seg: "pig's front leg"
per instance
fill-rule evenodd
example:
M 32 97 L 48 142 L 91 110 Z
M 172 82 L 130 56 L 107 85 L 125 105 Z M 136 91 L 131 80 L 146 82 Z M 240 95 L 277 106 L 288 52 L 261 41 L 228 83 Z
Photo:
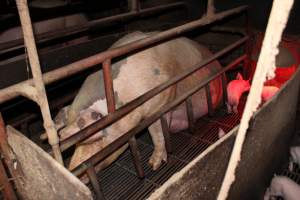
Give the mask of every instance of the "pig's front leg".
M 154 151 L 151 156 L 149 160 L 149 164 L 150 164 L 153 170 L 157 170 L 163 161 L 167 162 L 167 155 L 163 133 L 161 124 L 160 120 L 158 120 L 152 124 L 148 129 L 152 138 L 152 139 L 154 146 Z
M 227 109 L 227 113 L 230 114 L 232 113 L 232 107 L 227 101 L 226 103 Z

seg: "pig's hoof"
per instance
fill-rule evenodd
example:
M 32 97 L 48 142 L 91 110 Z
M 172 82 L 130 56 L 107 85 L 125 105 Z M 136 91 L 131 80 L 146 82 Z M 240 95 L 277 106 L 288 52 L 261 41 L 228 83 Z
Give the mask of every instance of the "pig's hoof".
M 162 151 L 154 151 L 152 155 L 149 160 L 149 164 L 154 171 L 158 169 L 162 163 L 163 162 L 167 162 L 167 155 L 166 150 Z

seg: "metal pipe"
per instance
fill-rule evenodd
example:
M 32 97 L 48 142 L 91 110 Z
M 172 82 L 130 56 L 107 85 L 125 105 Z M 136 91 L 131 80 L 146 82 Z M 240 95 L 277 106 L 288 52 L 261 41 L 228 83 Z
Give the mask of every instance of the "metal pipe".
M 53 39 L 57 39 L 72 35 L 81 33 L 89 30 L 90 28 L 108 24 L 110 24 L 113 22 L 123 21 L 134 18 L 135 17 L 140 17 L 154 14 L 171 9 L 174 9 L 185 5 L 186 4 L 182 2 L 178 2 L 176 3 L 172 3 L 164 5 L 144 9 L 116 15 L 115 16 L 111 16 L 96 20 L 90 21 L 83 25 L 69 27 L 62 30 L 58 30 L 53 32 L 48 32 L 40 34 L 36 36 L 37 42 L 38 43 L 40 43 L 48 41 Z M 6 52 L 15 50 L 23 47 L 23 39 L 18 39 L 13 41 L 0 44 L 0 54 L 6 53 Z
M 111 113 L 115 111 L 115 101 L 114 94 L 113 83 L 111 73 L 111 61 L 112 60 L 108 59 L 103 62 L 103 66 L 102 68 L 105 90 L 106 99 L 107 103 L 107 107 L 108 113 Z
M 91 165 L 89 165 L 87 170 L 87 174 L 91 182 L 93 188 L 96 194 L 96 199 L 99 200 L 105 200 L 105 198 L 102 190 L 101 189 L 99 182 L 98 183 L 96 172 L 93 166 Z
M 79 176 L 87 170 L 86 163 L 89 163 L 93 165 L 97 163 L 108 156 L 119 148 L 126 143 L 130 138 L 134 136 L 139 132 L 153 123 L 159 118 L 166 113 L 171 109 L 179 105 L 187 98 L 195 93 L 206 85 L 210 82 L 229 69 L 235 66 L 246 59 L 247 55 L 243 55 L 235 60 L 225 67 L 223 68 L 213 75 L 207 78 L 193 88 L 188 91 L 168 104 L 167 104 L 159 111 L 144 120 L 137 126 L 127 132 L 111 143 L 105 147 L 100 151 L 77 167 L 73 171 L 74 175 Z
M 47 98 L 45 88 L 42 77 L 42 74 L 36 47 L 34 38 L 33 33 L 31 21 L 29 14 L 29 8 L 28 10 L 27 0 L 18 0 L 16 1 L 21 23 L 24 37 L 24 41 L 28 54 L 31 69 L 33 78 L 33 82 L 36 94 L 36 100 L 40 107 L 42 114 L 44 122 L 44 127 L 48 135 L 48 140 L 52 147 L 54 154 L 55 159 L 60 163 L 63 164 L 63 160 L 61 154 L 59 144 L 59 139 L 53 122 L 51 116 Z
M 218 52 L 209 58 L 204 60 L 200 63 L 197 64 L 181 74 L 177 76 L 172 78 L 159 86 L 158 86 L 141 96 L 130 102 L 116 111 L 112 114 L 106 116 L 99 121 L 94 123 L 78 132 L 78 133 L 73 135 L 67 139 L 61 142 L 61 151 L 64 151 L 75 144 L 89 137 L 101 129 L 102 129 L 118 120 L 129 112 L 141 105 L 147 101 L 151 98 L 172 85 L 187 77 L 196 71 L 223 55 L 247 41 L 248 37 L 246 36 L 241 39 Z
M 233 9 L 216 14 L 211 18 L 205 17 L 171 29 L 166 31 L 161 32 L 155 35 L 130 43 L 126 45 L 103 52 L 89 57 L 75 62 L 67 65 L 60 68 L 44 74 L 43 79 L 44 83 L 48 84 L 66 77 L 70 76 L 83 70 L 91 67 L 104 61 L 105 60 L 119 56 L 133 51 L 139 49 L 149 46 L 181 34 L 189 30 L 195 29 L 200 26 L 206 25 L 222 19 L 231 15 L 239 13 L 247 9 L 247 6 L 242 6 Z M 21 85 L 28 84 L 33 84 L 33 80 L 29 78 L 29 80 L 21 82 L 12 86 L 0 90 L 0 103 L 11 99 L 21 94 L 17 88 Z
M 130 11 L 133 12 L 139 12 L 139 1 L 137 0 L 128 0 L 128 6 Z
M 213 116 L 214 112 L 212 100 L 210 86 L 208 83 L 205 87 L 205 90 L 207 102 L 208 110 L 208 114 L 210 117 Z
M 144 178 L 145 176 L 144 170 L 142 164 L 141 158 L 138 148 L 137 142 L 135 136 L 134 136 L 130 138 L 128 142 L 130 147 L 131 152 L 133 157 L 133 161 L 137 174 L 139 178 Z
M 207 3 L 207 16 L 212 17 L 215 13 L 214 0 L 208 0 Z
M 13 151 L 9 145 L 8 143 L 7 134 L 4 122 L 2 116 L 1 112 L 0 114 L 0 150 L 2 155 L 3 155 L 5 163 L 8 168 L 10 172 L 10 173 L 14 179 L 19 178 L 19 182 L 23 184 L 24 183 L 22 178 L 23 176 L 23 172 L 19 163 Z
M 3 164 L 2 159 L 0 159 L 0 190 L 3 194 L 4 199 L 9 200 L 17 200 L 17 198 L 14 190 L 7 175 L 6 171 Z
M 172 147 L 170 139 L 170 134 L 168 124 L 166 118 L 163 116 L 162 115 L 160 119 L 161 123 L 162 129 L 165 141 L 166 151 L 169 153 L 173 152 L 172 151 Z
M 187 98 L 185 102 L 187 115 L 189 128 L 190 132 L 193 133 L 195 128 L 194 125 L 194 114 L 193 109 L 192 98 L 191 96 Z
M 228 97 L 227 90 L 227 80 L 225 72 L 222 76 L 222 84 L 223 98 L 223 105 L 226 105 Z M 248 58 L 248 56 L 247 57 L 245 60 L 249 59 Z M 247 54 L 245 55 L 249 55 L 250 54 L 245 53 Z

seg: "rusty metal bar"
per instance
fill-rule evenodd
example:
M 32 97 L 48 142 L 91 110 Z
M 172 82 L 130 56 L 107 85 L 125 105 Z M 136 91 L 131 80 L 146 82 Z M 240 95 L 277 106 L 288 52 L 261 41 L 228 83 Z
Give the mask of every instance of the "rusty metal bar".
M 104 195 L 97 178 L 96 172 L 93 166 L 92 165 L 88 165 L 87 174 L 91 182 L 93 188 L 96 194 L 96 199 L 99 200 L 105 200 L 105 199 Z
M 214 112 L 214 110 L 212 100 L 210 88 L 210 86 L 208 83 L 205 87 L 206 99 L 207 99 L 208 113 L 209 116 L 213 116 Z
M 44 122 L 44 127 L 48 135 L 48 139 L 49 143 L 52 147 L 54 153 L 54 157 L 59 163 L 63 165 L 63 161 L 59 145 L 59 139 L 53 122 L 51 116 L 48 101 L 46 94 L 45 87 L 43 82 L 41 70 L 37 51 L 33 34 L 32 26 L 27 3 L 27 0 L 17 0 L 16 2 L 20 18 L 22 28 L 24 37 L 24 41 L 28 54 L 31 69 L 33 78 L 33 83 L 34 87 L 33 94 L 35 101 L 39 104 L 42 114 Z
M 187 77 L 196 71 L 228 52 L 237 47 L 246 41 L 249 38 L 246 36 L 241 39 L 218 52 L 211 57 L 202 61 L 202 62 L 197 64 L 181 74 L 177 76 L 172 78 L 159 86 L 155 87 L 155 88 L 134 100 L 130 102 L 125 106 L 119 109 L 112 114 L 106 116 L 99 121 L 94 123 L 75 134 L 63 141 L 61 141 L 61 151 L 64 151 L 75 144 L 87 138 L 92 135 L 96 132 L 102 129 L 116 121 L 127 114 L 129 112 L 141 105 L 151 98 L 172 85 Z
M 97 27 L 103 25 L 111 24 L 113 22 L 123 21 L 131 19 L 137 17 L 141 17 L 158 13 L 164 11 L 181 7 L 185 5 L 186 4 L 182 2 L 178 2 L 176 3 L 172 3 L 164 5 L 157 6 L 150 8 L 143 9 L 130 12 L 107 17 L 87 22 L 86 24 L 78 26 L 74 26 L 66 28 L 62 30 L 58 30 L 54 32 L 47 32 L 36 36 L 37 42 L 38 43 L 40 43 L 48 41 L 53 39 L 57 39 L 72 35 L 81 33 L 87 31 L 91 28 L 93 27 Z M 9 51 L 15 50 L 23 47 L 23 39 L 19 39 L 9 42 L 1 43 L 0 48 L 0 54 L 5 53 Z
M 70 76 L 83 70 L 89 68 L 98 64 L 105 60 L 129 53 L 135 50 L 147 47 L 151 45 L 156 44 L 163 41 L 179 35 L 183 33 L 201 26 L 203 26 L 225 18 L 241 12 L 247 9 L 247 6 L 242 6 L 233 9 L 216 14 L 212 17 L 204 17 L 198 20 L 193 21 L 183 25 L 167 30 L 146 38 L 139 40 L 117 48 L 111 49 L 106 51 L 72 63 L 50 72 L 45 73 L 43 77 L 44 84 L 48 84 L 66 77 Z M 25 85 L 32 85 L 34 80 L 30 79 L 0 90 L 0 103 L 11 99 L 19 95 L 20 95 L 20 86 Z
M 2 116 L 1 112 L 0 115 L 0 150 L 2 155 L 3 155 L 5 163 L 8 168 L 10 172 L 10 173 L 14 179 L 18 178 L 21 183 L 22 183 L 23 172 L 22 171 L 21 166 L 18 161 L 13 151 L 10 147 L 8 142 L 6 129 L 5 126 Z
M 111 73 L 111 61 L 110 59 L 103 61 L 103 71 L 102 69 L 104 82 L 106 98 L 107 103 L 107 107 L 108 113 L 111 113 L 115 111 L 115 100 L 114 96 L 113 83 Z
M 226 75 L 224 72 L 221 78 L 222 78 L 222 84 L 223 98 L 223 105 L 226 105 L 227 100 L 228 96 L 227 91 L 227 80 Z M 247 59 L 246 57 L 245 60 Z
M 137 142 L 135 136 L 134 136 L 130 138 L 128 142 L 130 147 L 131 152 L 133 157 L 133 160 L 136 171 L 139 178 L 144 178 L 145 176 L 144 170 L 142 164 L 141 157 L 138 149 Z
M 2 161 L 2 159 L 0 159 L 0 189 L 0 193 L 1 191 L 4 197 L 4 199 L 9 200 L 17 200 L 17 198 L 14 190 L 10 181 L 8 177 Z M 0 155 L 1 157 L 1 153 Z M 1 190 L 2 188 L 2 191 Z
M 189 125 L 189 129 L 191 133 L 193 133 L 195 129 L 194 122 L 195 121 L 194 118 L 193 106 L 192 102 L 192 98 L 191 96 L 187 98 L 185 102 L 187 115 Z
M 162 129 L 165 141 L 165 143 L 166 151 L 169 153 L 173 152 L 172 151 L 172 147 L 170 139 L 170 135 L 169 128 L 166 118 L 163 116 L 162 115 L 160 119 L 161 123 Z
M 195 93 L 206 85 L 211 81 L 213 80 L 229 69 L 235 66 L 246 59 L 247 55 L 243 55 L 235 60 L 225 67 L 220 70 L 216 73 L 210 77 L 207 78 L 193 88 L 188 91 L 168 104 L 167 104 L 159 111 L 149 117 L 143 121 L 137 126 L 127 132 L 114 141 L 110 144 L 105 147 L 100 151 L 77 167 L 72 171 L 74 175 L 79 176 L 87 170 L 86 163 L 90 163 L 93 165 L 97 163 L 115 151 L 123 145 L 131 138 L 137 134 L 139 132 L 153 123 L 159 118 L 166 113 L 171 109 L 179 105 L 187 98 Z

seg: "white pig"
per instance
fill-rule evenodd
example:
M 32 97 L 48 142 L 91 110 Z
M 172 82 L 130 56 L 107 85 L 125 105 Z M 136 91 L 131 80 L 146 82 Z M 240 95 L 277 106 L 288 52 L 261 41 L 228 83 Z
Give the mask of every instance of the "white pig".
M 182 72 L 192 66 L 200 62 L 204 59 L 212 55 L 209 50 L 195 42 L 185 38 L 178 38 L 131 55 L 130 56 L 112 64 L 112 74 L 114 87 L 116 106 L 118 108 Z M 216 60 L 183 81 L 166 90 L 141 106 L 137 108 L 115 123 L 103 130 L 95 134 L 96 141 L 84 141 L 81 145 L 77 145 L 74 155 L 72 157 L 69 169 L 74 168 L 129 130 L 136 126 L 140 121 L 158 111 L 165 105 L 175 98 L 198 84 L 205 78 L 221 69 L 220 65 Z M 59 127 L 66 126 L 60 133 L 61 137 L 65 134 L 69 136 L 78 130 L 78 122 L 84 115 L 92 110 L 104 116 L 107 115 L 107 108 L 104 90 L 102 70 L 101 70 L 87 77 L 79 92 L 72 104 L 60 112 L 55 120 Z M 167 155 L 160 120 L 158 120 L 151 125 L 148 129 L 154 145 L 154 152 L 148 161 L 154 171 L 156 170 L 162 162 L 167 160 Z M 166 115 L 171 129 L 181 129 L 187 127 L 187 123 L 181 123 L 181 119 L 187 121 L 184 103 L 174 110 Z M 208 112 L 205 90 L 203 89 L 192 96 L 193 108 L 194 114 L 196 118 L 202 116 Z M 221 79 L 217 78 L 210 83 L 213 107 L 216 108 L 222 99 L 222 94 Z M 155 33 L 150 33 L 134 32 L 122 38 L 113 45 L 112 48 L 126 44 L 130 42 L 144 38 Z M 106 159 L 112 162 L 124 149 L 124 145 L 121 150 L 112 155 L 112 159 Z M 86 109 L 92 109 L 89 111 L 81 112 Z
M 264 86 L 263 89 L 261 97 L 263 102 L 265 102 L 272 98 L 277 92 L 278 92 L 279 88 L 275 86 Z
M 244 80 L 241 74 L 239 73 L 238 73 L 235 80 L 230 81 L 227 86 L 227 94 L 228 98 L 226 103 L 227 107 L 227 111 L 228 113 L 232 113 L 232 111 L 237 114 L 238 112 L 238 106 L 240 98 L 244 92 L 249 91 L 251 86 L 249 80 Z
M 295 182 L 289 178 L 284 176 L 275 176 L 272 180 L 270 186 L 266 191 L 264 196 L 264 200 L 271 200 L 277 197 L 281 197 L 285 200 L 299 200 L 300 198 L 300 185 Z

